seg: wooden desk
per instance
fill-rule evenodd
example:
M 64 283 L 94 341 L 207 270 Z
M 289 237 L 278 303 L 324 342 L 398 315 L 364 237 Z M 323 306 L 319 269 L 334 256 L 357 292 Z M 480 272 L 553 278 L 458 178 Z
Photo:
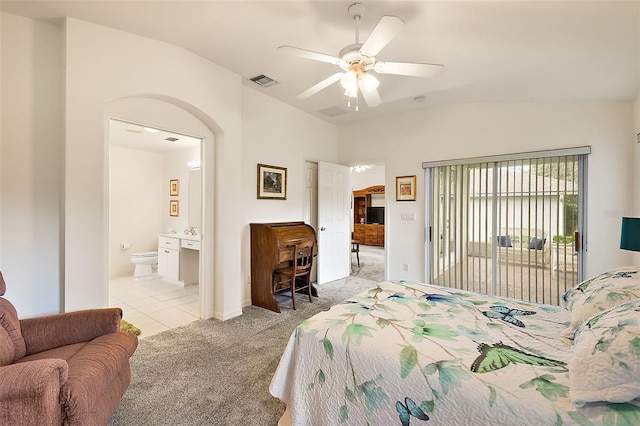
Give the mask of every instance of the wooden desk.
M 302 241 L 312 240 L 317 242 L 315 230 L 303 222 L 283 222 L 279 223 L 250 223 L 251 237 L 251 292 L 252 304 L 280 313 L 280 308 L 273 294 L 273 273 L 275 269 L 291 266 L 291 247 Z M 311 295 L 317 296 L 317 289 L 311 285 Z M 318 250 L 316 245 L 315 253 Z

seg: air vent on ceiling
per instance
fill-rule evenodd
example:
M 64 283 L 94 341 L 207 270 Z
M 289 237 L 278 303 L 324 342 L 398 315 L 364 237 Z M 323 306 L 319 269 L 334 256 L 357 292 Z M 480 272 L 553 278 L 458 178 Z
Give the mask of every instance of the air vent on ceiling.
M 333 117 L 344 114 L 348 112 L 343 109 L 339 107 L 335 106 L 333 107 L 328 108 L 318 111 L 321 113 L 329 117 Z
M 264 75 L 260 75 L 250 79 L 250 80 L 259 85 L 263 87 L 269 87 L 278 83 L 277 82 L 271 78 Z
M 166 141 L 173 142 L 177 141 L 180 139 L 173 137 L 169 137 L 165 139 Z

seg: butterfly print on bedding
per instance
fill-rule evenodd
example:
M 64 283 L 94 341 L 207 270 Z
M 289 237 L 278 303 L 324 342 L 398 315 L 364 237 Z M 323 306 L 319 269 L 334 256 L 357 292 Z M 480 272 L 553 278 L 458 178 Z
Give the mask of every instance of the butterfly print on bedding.
M 396 406 L 402 426 L 410 426 L 410 420 L 412 416 L 420 420 L 429 420 L 428 416 L 410 397 L 405 397 L 405 405 L 400 401 L 396 401 Z
M 525 364 L 537 366 L 562 367 L 566 365 L 566 363 L 548 358 L 527 353 L 520 350 L 504 344 L 501 342 L 491 345 L 480 343 L 477 348 L 481 353 L 474 361 L 471 367 L 471 372 L 482 373 L 491 372 L 503 368 L 510 364 Z
M 499 319 L 506 322 L 519 327 L 524 328 L 525 324 L 513 316 L 517 315 L 533 315 L 537 313 L 534 311 L 528 311 L 516 309 L 511 309 L 507 307 L 503 306 L 490 306 L 491 311 L 484 311 L 482 312 L 486 317 L 494 319 Z

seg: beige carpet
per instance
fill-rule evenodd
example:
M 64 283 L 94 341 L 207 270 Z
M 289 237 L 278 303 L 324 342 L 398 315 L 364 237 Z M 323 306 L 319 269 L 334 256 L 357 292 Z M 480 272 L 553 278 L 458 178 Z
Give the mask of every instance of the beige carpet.
M 158 425 L 276 425 L 285 408 L 284 404 L 269 394 L 268 387 L 289 338 L 295 327 L 305 319 L 373 286 L 373 281 L 359 277 L 351 277 L 319 286 L 319 295 L 312 304 L 304 297 L 297 298 L 298 311 L 284 305 L 280 314 L 252 306 L 245 308 L 242 316 L 223 322 L 212 320 L 202 320 L 143 339 L 132 359 L 132 381 L 111 421 L 113 426 Z
M 360 245 L 360 266 L 358 266 L 357 261 L 356 254 L 352 253 L 351 263 L 352 269 L 351 277 L 358 277 L 367 279 L 378 282 L 384 280 L 385 264 L 385 251 L 384 247 L 370 246 Z

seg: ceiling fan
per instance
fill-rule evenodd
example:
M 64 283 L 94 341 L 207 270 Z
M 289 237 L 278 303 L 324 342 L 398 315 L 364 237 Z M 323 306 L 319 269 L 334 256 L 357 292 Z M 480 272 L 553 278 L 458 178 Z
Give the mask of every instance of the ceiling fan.
M 281 51 L 301 57 L 337 65 L 344 71 L 332 75 L 316 84 L 298 95 L 297 99 L 305 99 L 339 81 L 345 90 L 350 108 L 351 98 L 355 98 L 356 112 L 358 108 L 358 88 L 362 94 L 368 106 L 374 107 L 379 105 L 383 102 L 377 90 L 380 83 L 369 71 L 374 71 L 380 74 L 391 74 L 422 77 L 439 77 L 444 71 L 444 65 L 436 64 L 397 62 L 382 62 L 376 60 L 376 55 L 403 29 L 404 23 L 400 18 L 393 16 L 383 16 L 364 43 L 359 42 L 359 22 L 364 13 L 364 6 L 359 3 L 354 3 L 348 7 L 348 13 L 355 21 L 355 43 L 347 46 L 341 50 L 338 57 L 333 56 L 287 45 L 278 47 Z

